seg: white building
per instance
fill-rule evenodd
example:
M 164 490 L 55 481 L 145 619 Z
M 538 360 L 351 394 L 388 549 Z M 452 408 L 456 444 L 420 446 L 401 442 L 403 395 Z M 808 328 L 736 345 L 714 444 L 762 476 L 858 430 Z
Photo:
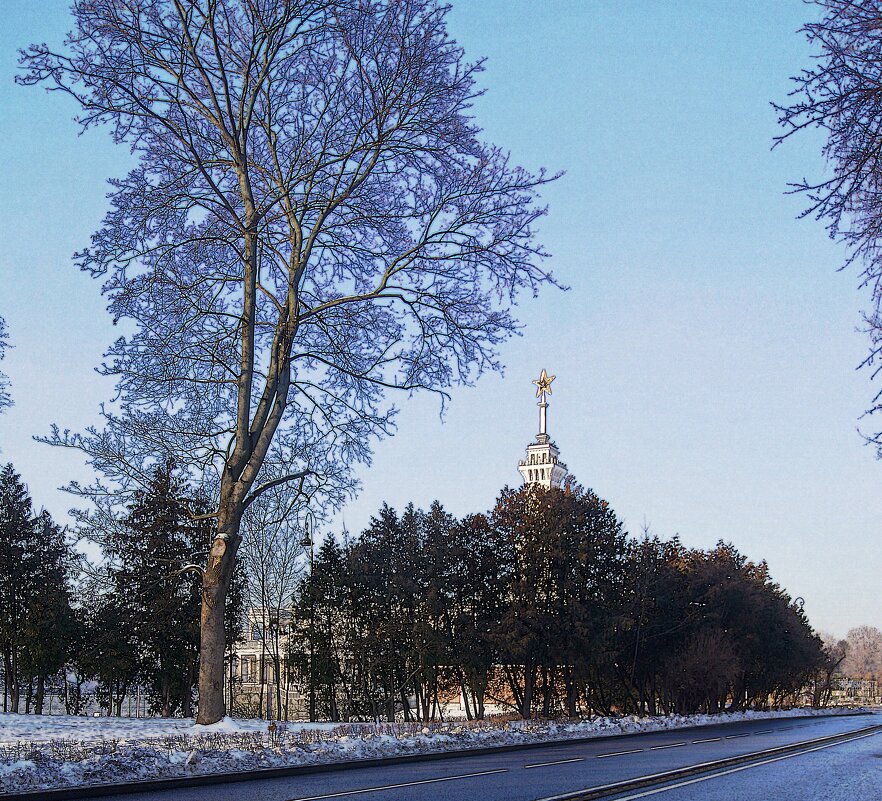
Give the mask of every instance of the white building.
M 547 433 L 547 412 L 548 404 L 546 396 L 552 394 L 551 385 L 556 376 L 549 376 L 544 368 L 538 379 L 532 382 L 537 386 L 536 397 L 540 399 L 537 404 L 540 410 L 539 421 L 539 431 L 534 442 L 527 446 L 527 458 L 519 462 L 518 469 L 522 476 L 524 484 L 537 484 L 547 489 L 552 487 L 559 488 L 563 482 L 568 472 L 567 465 L 559 460 L 559 449 Z

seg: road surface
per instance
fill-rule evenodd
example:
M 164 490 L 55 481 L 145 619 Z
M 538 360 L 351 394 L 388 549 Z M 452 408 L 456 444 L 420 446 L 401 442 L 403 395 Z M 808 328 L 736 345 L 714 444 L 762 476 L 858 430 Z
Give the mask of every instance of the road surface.
M 882 714 L 845 717 L 767 720 L 647 734 L 630 737 L 502 753 L 281 778 L 232 783 L 132 795 L 103 796 L 118 801 L 192 801 L 199 798 L 214 801 L 378 801 L 465 801 L 535 801 L 574 791 L 863 728 L 882 723 Z M 707 774 L 690 777 L 670 786 L 656 786 L 609 797 L 619 799 L 656 798 L 660 801 L 728 801 L 750 799 L 849 801 L 878 801 L 882 796 L 882 733 L 759 764 L 729 768 L 710 778 Z

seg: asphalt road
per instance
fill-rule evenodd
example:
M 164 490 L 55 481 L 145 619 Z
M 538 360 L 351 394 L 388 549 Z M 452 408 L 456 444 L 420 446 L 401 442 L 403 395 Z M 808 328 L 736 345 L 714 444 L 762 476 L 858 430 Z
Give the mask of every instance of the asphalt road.
M 882 732 L 805 753 L 791 755 L 765 763 L 761 760 L 715 773 L 693 777 L 669 784 L 612 796 L 615 801 L 634 801 L 641 799 L 660 801 L 775 801 L 878 801 L 882 796 Z
M 882 715 L 786 720 L 769 720 L 639 735 L 631 737 L 437 761 L 405 764 L 140 794 L 104 796 L 119 801 L 181 801 L 200 798 L 223 801 L 322 801 L 328 799 L 382 801 L 534 801 L 573 791 L 862 728 L 882 722 Z M 665 801 L 709 801 L 713 799 L 767 799 L 877 801 L 882 797 L 882 735 L 869 737 L 739 770 L 730 769 L 712 778 L 671 787 L 649 788 L 618 796 L 622 800 L 657 796 Z

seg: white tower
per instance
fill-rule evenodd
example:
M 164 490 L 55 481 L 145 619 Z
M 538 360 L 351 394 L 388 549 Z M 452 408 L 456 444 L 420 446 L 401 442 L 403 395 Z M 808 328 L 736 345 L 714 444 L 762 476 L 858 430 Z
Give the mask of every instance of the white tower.
M 548 404 L 546 396 L 552 394 L 551 385 L 556 376 L 548 376 L 546 370 L 542 369 L 539 378 L 531 382 L 537 386 L 536 396 L 539 400 L 538 405 L 540 411 L 539 430 L 536 440 L 527 446 L 527 458 L 519 462 L 518 469 L 522 476 L 524 484 L 537 484 L 547 489 L 551 487 L 560 487 L 568 472 L 566 464 L 559 460 L 559 450 L 547 433 L 547 410 Z

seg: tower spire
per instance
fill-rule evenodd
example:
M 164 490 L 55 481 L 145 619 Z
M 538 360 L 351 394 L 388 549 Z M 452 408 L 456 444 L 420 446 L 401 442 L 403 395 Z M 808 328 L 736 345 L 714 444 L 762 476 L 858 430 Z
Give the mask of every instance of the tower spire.
M 552 394 L 551 384 L 557 377 L 549 374 L 542 368 L 539 378 L 531 382 L 537 387 L 536 394 L 540 414 L 539 419 L 539 432 L 535 440 L 527 448 L 527 458 L 519 463 L 518 467 L 525 484 L 537 484 L 546 488 L 560 487 L 567 474 L 567 466 L 559 460 L 559 450 L 547 434 L 547 396 Z
M 536 397 L 540 399 L 538 403 L 540 411 L 540 426 L 539 431 L 540 435 L 547 435 L 547 409 L 548 405 L 546 395 L 552 394 L 551 385 L 556 376 L 548 376 L 547 371 L 543 368 L 538 379 L 531 382 L 537 386 Z

